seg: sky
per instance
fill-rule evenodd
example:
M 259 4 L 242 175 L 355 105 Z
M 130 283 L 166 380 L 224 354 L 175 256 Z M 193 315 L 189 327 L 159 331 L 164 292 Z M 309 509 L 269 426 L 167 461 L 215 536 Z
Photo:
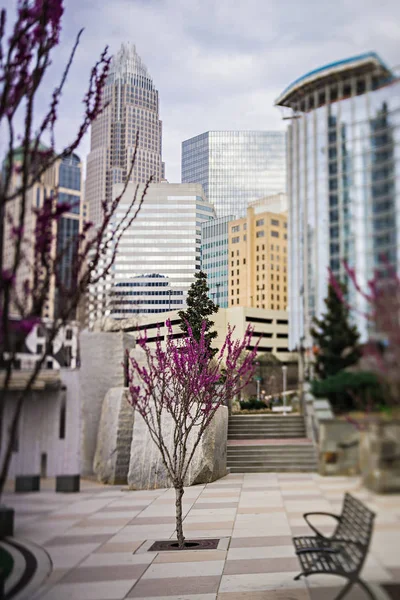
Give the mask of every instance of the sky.
M 91 67 L 105 46 L 114 54 L 122 42 L 130 41 L 136 45 L 137 51 L 148 68 L 159 92 L 161 118 L 163 122 L 163 158 L 166 164 L 166 177 L 171 182 L 180 182 L 181 141 L 208 130 L 243 129 L 282 130 L 288 125 L 273 103 L 282 90 L 294 80 L 311 70 L 328 63 L 374 49 L 391 68 L 400 64 L 400 2 L 396 0 L 337 0 L 330 2 L 306 0 L 175 0 L 66 0 L 61 42 L 39 101 L 44 106 L 80 28 L 85 28 L 61 107 L 57 133 L 58 145 L 67 143 L 82 114 L 80 103 L 85 91 Z M 91 146 L 87 135 L 78 152 L 84 160 Z M 9 5 L 7 0 L 0 0 L 0 5 Z

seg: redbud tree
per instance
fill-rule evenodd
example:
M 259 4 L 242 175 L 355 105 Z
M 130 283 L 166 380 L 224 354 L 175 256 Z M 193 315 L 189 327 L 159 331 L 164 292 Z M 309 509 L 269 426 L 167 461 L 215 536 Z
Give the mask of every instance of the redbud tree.
M 114 199 L 102 199 L 102 217 L 96 227 L 89 221 L 84 222 L 79 236 L 68 241 L 62 249 L 57 248 L 55 241 L 58 223 L 64 214 L 72 209 L 71 204 L 58 202 L 57 188 L 43 200 L 40 206 L 33 206 L 31 191 L 35 183 L 42 183 L 47 172 L 61 160 L 70 156 L 78 147 L 93 121 L 105 107 L 102 99 L 111 59 L 106 48 L 91 70 L 87 89 L 84 95 L 81 121 L 68 143 L 60 149 L 56 144 L 55 128 L 59 118 L 60 102 L 78 47 L 82 29 L 78 34 L 66 65 L 58 68 L 61 75 L 59 82 L 50 96 L 47 105 L 43 100 L 43 83 L 59 41 L 64 5 L 63 0 L 18 0 L 16 22 L 8 24 L 6 9 L 0 12 L 0 132 L 5 154 L 0 181 L 0 358 L 4 378 L 0 396 L 0 439 L 2 434 L 5 402 L 12 380 L 16 355 L 15 336 L 24 337 L 41 321 L 51 286 L 55 286 L 59 297 L 63 299 L 57 318 L 48 329 L 48 343 L 51 344 L 62 327 L 72 318 L 90 286 L 102 279 L 109 273 L 122 235 L 138 214 L 146 191 L 139 197 L 137 189 L 122 219 L 116 220 L 116 211 L 131 175 L 136 157 L 135 152 L 127 172 L 125 186 L 120 196 Z M 47 356 L 43 355 L 38 359 L 23 388 L 17 395 L 0 468 L 0 496 L 6 480 L 17 430 L 23 406 L 39 375 Z M 61 266 L 64 256 L 73 256 L 69 283 L 60 278 Z M 8 251 L 5 261 L 5 246 Z
M 142 333 L 137 342 L 144 352 L 144 361 L 139 363 L 135 357 L 128 354 L 127 377 L 129 388 L 129 402 L 144 420 L 152 440 L 160 452 L 163 464 L 176 491 L 176 530 L 179 549 L 185 546 L 182 521 L 182 502 L 185 480 L 192 460 L 204 434 L 219 407 L 227 404 L 249 383 L 254 371 L 253 363 L 257 352 L 257 344 L 252 351 L 246 352 L 252 337 L 252 328 L 248 328 L 242 340 L 233 340 L 233 330 L 229 329 L 223 345 L 214 358 L 208 344 L 205 320 L 201 329 L 199 339 L 195 337 L 189 324 L 187 324 L 187 338 L 174 340 L 171 324 L 168 320 L 165 346 L 160 337 L 152 348 L 147 341 L 147 335 Z M 172 446 L 165 437 L 164 424 L 167 418 L 172 424 Z

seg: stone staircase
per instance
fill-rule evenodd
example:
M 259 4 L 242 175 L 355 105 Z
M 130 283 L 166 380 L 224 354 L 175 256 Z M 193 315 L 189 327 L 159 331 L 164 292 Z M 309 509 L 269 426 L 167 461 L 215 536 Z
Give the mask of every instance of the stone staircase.
M 317 458 L 313 443 L 306 438 L 304 417 L 296 415 L 234 415 L 229 418 L 228 434 L 227 465 L 231 473 L 280 472 L 304 472 L 317 471 Z

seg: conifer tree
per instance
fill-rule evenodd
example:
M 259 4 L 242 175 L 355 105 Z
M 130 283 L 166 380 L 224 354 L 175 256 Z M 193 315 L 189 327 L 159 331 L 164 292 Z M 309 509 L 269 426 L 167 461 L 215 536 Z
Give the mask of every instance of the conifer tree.
M 207 317 L 217 312 L 219 307 L 208 296 L 209 289 L 207 283 L 207 275 L 202 271 L 195 273 L 195 280 L 192 284 L 188 292 L 187 301 L 187 309 L 178 312 L 181 322 L 180 327 L 183 332 L 188 333 L 188 324 L 192 330 L 192 334 L 195 340 L 199 341 L 201 337 L 202 325 L 205 320 L 205 340 L 211 350 L 211 341 L 217 337 L 217 332 L 210 331 L 214 323 Z M 217 351 L 212 348 L 212 356 Z
M 361 356 L 361 350 L 359 344 L 359 334 L 356 326 L 349 324 L 349 308 L 339 297 L 333 286 L 330 284 L 328 290 L 328 296 L 325 300 L 326 308 L 326 313 L 322 315 L 321 319 L 313 318 L 314 326 L 311 331 L 311 334 L 317 347 L 316 356 L 314 365 L 318 378 L 323 380 L 330 376 L 332 376 L 358 362 Z M 344 284 L 338 284 L 344 296 L 346 292 Z

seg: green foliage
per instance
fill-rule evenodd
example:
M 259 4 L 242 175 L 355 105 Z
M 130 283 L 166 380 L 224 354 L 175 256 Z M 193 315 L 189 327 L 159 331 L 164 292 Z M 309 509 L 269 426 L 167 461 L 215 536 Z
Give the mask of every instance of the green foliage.
M 359 344 L 359 334 L 357 328 L 349 324 L 349 310 L 343 301 L 338 296 L 333 286 L 329 284 L 328 296 L 325 300 L 327 310 L 321 319 L 313 319 L 314 326 L 311 330 L 311 334 L 318 349 L 318 351 L 315 361 L 315 367 L 316 373 L 319 379 L 325 379 L 336 374 L 345 369 L 357 363 L 361 356 L 361 350 Z M 346 294 L 345 287 L 339 283 L 344 295 Z
M 213 355 L 216 353 L 216 349 L 211 349 L 211 341 L 217 337 L 217 331 L 211 332 L 210 330 L 214 324 L 208 317 L 214 313 L 218 312 L 219 307 L 208 297 L 209 289 L 207 283 L 207 276 L 204 272 L 200 271 L 195 273 L 195 280 L 188 291 L 187 302 L 187 309 L 183 310 L 178 313 L 181 320 L 180 327 L 184 333 L 188 333 L 188 325 L 191 327 L 194 338 L 199 342 L 201 335 L 202 323 L 205 321 L 205 339 L 210 348 Z
M 340 412 L 358 409 L 364 409 L 370 406 L 371 408 L 380 406 L 385 404 L 385 392 L 378 377 L 375 373 L 363 371 L 357 372 L 341 371 L 335 375 L 330 376 L 323 380 L 313 380 L 311 390 L 314 396 L 318 398 L 328 398 L 330 401 L 335 412 Z
M 266 404 L 260 401 L 257 401 L 257 399 L 253 397 L 246 401 L 240 401 L 240 408 L 243 410 L 257 410 L 266 409 Z

